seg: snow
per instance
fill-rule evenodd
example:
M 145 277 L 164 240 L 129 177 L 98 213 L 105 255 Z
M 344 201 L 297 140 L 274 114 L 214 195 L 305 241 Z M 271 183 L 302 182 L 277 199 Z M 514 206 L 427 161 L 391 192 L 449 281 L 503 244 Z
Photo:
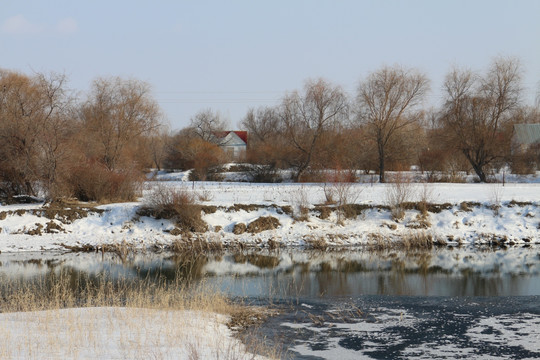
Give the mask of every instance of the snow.
M 263 359 L 262 357 L 247 353 L 241 342 L 233 337 L 231 332 L 225 325 L 227 318 L 223 315 L 190 311 L 178 311 L 126 308 L 80 308 L 32 312 L 0 313 L 0 358 L 5 359 L 173 359 Z
M 381 307 L 376 309 L 376 322 L 361 320 L 357 322 L 349 323 L 338 322 L 326 327 L 319 327 L 313 324 L 284 322 L 279 326 L 313 334 L 309 338 L 297 341 L 290 350 L 305 357 L 313 356 L 324 359 L 367 359 L 380 358 L 373 352 L 391 349 L 400 349 L 399 358 L 430 359 L 464 358 L 485 359 L 512 359 L 517 357 L 513 352 L 504 353 L 504 349 L 510 347 L 532 353 L 535 359 L 539 351 L 538 343 L 540 336 L 540 319 L 536 314 L 525 313 L 509 315 L 481 316 L 477 319 L 472 320 L 473 325 L 469 327 L 464 334 L 446 334 L 442 338 L 440 334 L 434 333 L 432 338 L 417 339 L 418 341 L 403 338 L 400 334 L 407 337 L 407 332 L 414 333 L 428 324 L 432 319 L 410 314 L 405 310 L 388 309 Z M 342 342 L 346 338 L 359 341 L 356 347 L 348 348 Z M 490 348 L 498 350 L 497 357 L 480 351 L 479 348 Z M 323 345 L 314 348 L 319 340 Z M 463 319 L 466 323 L 472 319 Z M 399 334 L 395 330 L 400 329 Z
M 0 220 L 0 252 L 55 250 L 62 249 L 61 243 L 71 246 L 84 244 L 97 245 L 125 242 L 137 248 L 165 247 L 177 238 L 168 233 L 175 225 L 169 221 L 135 216 L 137 210 L 151 194 L 155 187 L 169 187 L 193 192 L 203 205 L 213 205 L 219 207 L 215 213 L 205 214 L 203 218 L 211 230 L 199 236 L 208 240 L 221 242 L 226 245 L 239 242 L 256 246 L 263 246 L 272 240 L 287 246 L 304 246 L 309 239 L 323 239 L 330 245 L 349 246 L 369 243 L 375 236 L 389 241 L 398 240 L 402 237 L 418 233 L 453 242 L 467 244 L 488 243 L 496 239 L 520 244 L 540 242 L 539 232 L 540 222 L 540 183 L 534 182 L 535 178 L 526 183 L 486 184 L 465 183 L 461 184 L 435 183 L 431 184 L 411 184 L 411 195 L 409 201 L 419 201 L 424 193 L 429 193 L 428 202 L 440 204 L 449 203 L 451 207 L 438 213 L 430 213 L 427 220 L 431 225 L 426 229 L 413 229 L 420 212 L 407 209 L 404 219 L 396 222 L 392 219 L 390 211 L 379 206 L 388 205 L 387 194 L 392 190 L 392 184 L 379 184 L 357 183 L 348 189 L 350 199 L 354 199 L 355 203 L 371 206 L 354 219 L 346 219 L 338 225 L 336 214 L 332 213 L 328 219 L 320 219 L 314 206 L 325 202 L 324 185 L 315 183 L 301 184 L 288 183 L 276 184 L 262 184 L 219 182 L 151 181 L 146 182 L 142 198 L 137 202 L 102 205 L 96 207 L 105 211 L 101 214 L 91 214 L 70 224 L 61 224 L 58 219 L 54 221 L 64 228 L 65 232 L 29 236 L 28 231 L 36 228 L 38 223 L 44 226 L 51 220 L 31 214 L 29 210 L 41 208 L 42 204 L 31 204 L 0 206 L 0 213 L 6 212 L 5 219 Z M 254 234 L 247 233 L 236 235 L 232 233 L 235 223 L 247 224 L 261 216 L 272 216 L 278 219 L 281 225 L 276 229 Z M 279 208 L 286 206 L 295 209 L 302 205 L 310 209 L 307 221 L 299 221 Z M 263 206 L 253 211 L 232 211 L 228 208 L 234 204 L 252 204 Z M 467 210 L 460 206 L 463 201 L 479 203 Z M 23 208 L 27 213 L 20 215 L 13 212 Z M 492 208 L 492 203 L 502 205 L 497 211 Z M 511 201 L 528 202 L 524 204 L 512 205 Z M 187 175 L 182 172 L 180 178 L 184 179 Z

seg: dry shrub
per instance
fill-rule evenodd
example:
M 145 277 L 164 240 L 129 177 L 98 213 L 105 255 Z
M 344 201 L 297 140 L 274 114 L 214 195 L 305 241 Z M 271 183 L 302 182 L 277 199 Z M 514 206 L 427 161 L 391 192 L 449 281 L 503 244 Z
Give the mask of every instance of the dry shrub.
M 170 250 L 177 254 L 192 255 L 200 254 L 219 253 L 223 252 L 223 244 L 219 241 L 208 241 L 201 239 L 196 238 L 194 239 L 189 238 L 185 239 L 178 238 L 171 244 Z
M 151 216 L 158 219 L 168 219 L 173 220 L 180 229 L 187 232 L 205 232 L 207 229 L 207 225 L 202 219 L 201 215 L 202 209 L 200 205 L 196 203 L 195 196 L 184 188 L 176 189 L 163 186 L 158 186 L 147 199 L 145 205 L 138 211 L 138 215 Z
M 392 178 L 392 182 L 386 189 L 386 198 L 391 210 L 392 217 L 395 221 L 399 221 L 404 218 L 405 214 L 405 205 L 410 199 L 414 193 L 414 189 L 412 185 L 410 177 L 407 176 L 401 172 L 396 172 Z
M 319 212 L 319 213 L 318 217 L 321 219 L 327 219 L 331 214 L 333 210 L 333 209 L 327 206 L 316 206 L 314 210 Z
M 491 208 L 494 212 L 495 216 L 499 214 L 499 209 L 501 208 L 503 191 L 505 189 L 499 184 L 495 184 L 491 186 Z
M 431 234 L 427 234 L 423 232 L 415 232 L 410 234 L 403 236 L 402 241 L 402 246 L 407 250 L 430 250 L 433 246 L 433 237 Z
M 477 207 L 481 206 L 481 203 L 475 202 L 470 202 L 464 201 L 460 203 L 460 210 L 462 211 L 469 212 L 473 211 L 473 207 Z
M 318 237 L 311 235 L 304 237 L 304 241 L 306 245 L 307 248 L 315 250 L 326 251 L 328 247 L 328 244 L 326 240 L 322 237 Z
M 270 165 L 253 165 L 248 171 L 252 182 L 259 183 L 278 183 L 282 182 L 282 178 L 275 167 L 276 166 Z
M 538 166 L 540 158 L 538 155 L 539 151 L 540 145 L 535 146 L 525 151 L 516 151 L 511 157 L 510 164 L 512 173 L 522 175 L 527 175 L 534 174 Z
M 353 204 L 357 201 L 359 196 L 363 189 L 356 186 L 356 177 L 354 171 L 335 170 L 328 175 L 329 183 L 325 183 L 323 189 L 325 196 L 325 204 L 335 204 L 337 212 L 337 224 L 343 224 L 344 218 L 352 218 L 354 217 L 350 211 L 348 204 Z
M 109 170 L 102 165 L 96 162 L 88 162 L 84 164 L 73 168 L 69 176 L 66 180 L 67 186 L 78 200 L 83 201 L 111 202 L 120 201 L 133 201 L 141 194 L 142 182 L 142 176 L 134 171 L 124 170 Z
M 419 209 L 424 217 L 428 217 L 428 210 L 432 202 L 433 194 L 433 189 L 429 184 L 425 183 L 423 183 L 419 192 L 420 200 L 418 205 Z
M 281 225 L 278 219 L 274 217 L 270 216 L 263 216 L 249 223 L 247 227 L 247 232 L 252 233 L 259 233 L 263 231 L 276 229 Z
M 305 187 L 303 185 L 298 187 L 296 191 L 292 195 L 294 208 L 293 212 L 293 216 L 296 220 L 301 221 L 307 221 L 309 217 L 309 206 L 308 195 Z
M 247 228 L 245 224 L 243 223 L 236 223 L 233 228 L 233 232 L 235 235 L 239 235 L 244 233 L 245 232 Z

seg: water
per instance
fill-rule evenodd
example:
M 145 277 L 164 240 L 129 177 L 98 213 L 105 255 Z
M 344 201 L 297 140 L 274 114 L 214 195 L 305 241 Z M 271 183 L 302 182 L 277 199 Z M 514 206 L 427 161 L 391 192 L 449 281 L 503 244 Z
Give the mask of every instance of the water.
M 358 250 L 331 252 L 284 250 L 278 252 L 258 251 L 207 255 L 175 256 L 171 254 L 135 254 L 123 259 L 111 254 L 72 254 L 44 253 L 0 254 L 0 281 L 13 280 L 24 283 L 61 273 L 74 277 L 91 279 L 104 275 L 113 279 L 147 279 L 158 281 L 180 281 L 188 284 L 204 281 L 222 290 L 234 298 L 239 297 L 249 302 L 271 304 L 281 311 L 262 325 L 256 335 L 269 339 L 282 346 L 286 356 L 299 359 L 366 358 L 370 359 L 474 357 L 497 358 L 539 358 L 540 352 L 540 247 L 531 246 L 495 250 L 488 248 L 435 249 L 431 251 L 411 252 L 390 251 L 374 252 Z
M 479 249 L 437 249 L 430 251 L 409 252 L 391 251 L 373 252 L 360 250 L 331 252 L 288 250 L 276 252 L 261 251 L 253 252 L 225 253 L 214 255 L 175 256 L 171 254 L 135 254 L 123 260 L 112 254 L 80 253 L 76 254 L 44 253 L 0 254 L 0 276 L 9 279 L 31 279 L 53 272 L 73 272 L 80 276 L 104 274 L 114 278 L 158 278 L 172 281 L 178 278 L 199 281 L 204 279 L 232 296 L 287 298 L 302 297 L 323 297 L 377 295 L 408 296 L 521 296 L 540 295 L 540 247 L 518 247 L 505 250 Z

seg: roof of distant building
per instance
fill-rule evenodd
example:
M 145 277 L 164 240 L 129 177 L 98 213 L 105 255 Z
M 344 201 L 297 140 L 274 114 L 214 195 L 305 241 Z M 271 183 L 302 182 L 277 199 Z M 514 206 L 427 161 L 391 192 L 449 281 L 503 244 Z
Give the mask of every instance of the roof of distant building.
M 242 141 L 247 144 L 248 134 L 248 132 L 246 131 L 220 131 L 222 132 L 217 132 L 215 133 L 216 137 L 220 138 L 224 138 L 232 132 L 236 134 Z
M 514 137 L 516 142 L 520 144 L 527 145 L 534 144 L 540 142 L 540 124 L 514 124 Z

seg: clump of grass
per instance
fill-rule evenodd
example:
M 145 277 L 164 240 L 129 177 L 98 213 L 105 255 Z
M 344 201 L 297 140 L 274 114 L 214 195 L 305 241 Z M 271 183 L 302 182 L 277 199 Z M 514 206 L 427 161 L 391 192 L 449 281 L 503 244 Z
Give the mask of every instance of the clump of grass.
M 375 233 L 369 234 L 368 241 L 368 248 L 379 251 L 382 250 L 398 249 L 407 251 L 424 250 L 431 250 L 434 244 L 440 246 L 447 243 L 446 241 L 435 237 L 431 234 L 421 231 L 413 231 L 409 233 L 401 235 L 399 239 L 391 238 Z
M 259 233 L 263 231 L 276 229 L 281 225 L 278 219 L 274 217 L 270 216 L 264 216 L 256 219 L 248 224 L 246 230 L 250 233 L 254 234 L 255 233 Z
M 307 248 L 310 249 L 316 250 L 325 251 L 328 249 L 328 244 L 326 240 L 321 236 L 313 236 L 312 235 L 304 237 L 304 241 Z
M 170 247 L 170 250 L 177 254 L 185 254 L 189 253 L 194 254 L 204 254 L 220 252 L 224 250 L 222 241 L 208 241 L 203 239 L 187 237 L 188 238 L 178 238 L 174 240 Z
M 140 216 L 150 216 L 159 219 L 169 219 L 174 221 L 177 227 L 186 232 L 205 232 L 208 228 L 207 224 L 203 221 L 201 216 L 202 208 L 196 201 L 194 194 L 183 188 L 178 189 L 162 186 L 158 186 L 148 197 L 145 204 L 136 212 Z
M 410 199 L 413 195 L 414 191 L 412 184 L 411 179 L 401 172 L 397 172 L 394 176 L 390 185 L 386 189 L 386 196 L 387 202 L 391 209 L 392 219 L 397 222 L 401 221 L 405 215 L 406 204 Z
M 293 202 L 294 206 L 293 211 L 293 216 L 295 220 L 302 221 L 307 221 L 309 217 L 309 206 L 308 195 L 306 190 L 303 185 L 299 187 L 293 194 Z
M 481 206 L 481 204 L 477 202 L 472 202 L 464 201 L 460 203 L 460 210 L 462 211 L 469 212 L 473 211 L 472 207 L 477 207 Z

